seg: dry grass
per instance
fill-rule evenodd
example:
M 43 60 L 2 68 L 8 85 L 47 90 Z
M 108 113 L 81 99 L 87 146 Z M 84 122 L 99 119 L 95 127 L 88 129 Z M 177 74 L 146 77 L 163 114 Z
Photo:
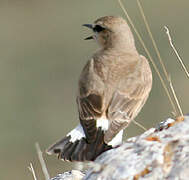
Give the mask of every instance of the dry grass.
M 147 129 L 141 124 L 135 120 L 132 120 L 133 123 L 145 131 L 147 131 Z
M 38 158 L 40 162 L 41 166 L 45 179 L 45 180 L 49 180 L 50 178 L 47 168 L 45 162 L 43 158 L 43 155 L 39 145 L 39 143 L 36 143 L 35 145 L 38 156 Z
M 154 39 L 151 31 L 147 20 L 145 16 L 144 11 L 140 2 L 140 0 L 137 0 L 137 3 L 141 14 L 145 24 L 146 28 L 151 40 L 156 53 L 159 61 L 163 70 L 165 78 L 167 79 L 167 81 L 169 84 L 174 100 L 176 103 L 179 114 L 177 114 L 177 118 L 179 116 L 183 116 L 183 113 L 179 102 L 173 86 L 170 76 L 169 77 L 168 72 L 164 64 L 162 59 L 158 48 Z
M 36 174 L 33 167 L 32 163 L 30 163 L 30 166 L 28 168 L 31 172 L 33 176 L 34 180 L 37 180 Z
M 182 115 L 183 117 L 183 113 L 179 102 L 176 94 L 174 89 L 173 84 L 171 80 L 171 77 L 169 77 L 169 79 L 170 87 L 174 97 L 176 103 L 181 117 Z M 177 117 L 179 117 L 178 115 Z
M 167 34 L 170 45 L 172 48 L 175 54 L 178 59 L 178 60 L 180 63 L 183 69 L 183 70 L 188 78 L 189 78 L 189 73 L 184 63 L 177 50 L 172 41 L 172 39 L 170 33 L 170 32 L 167 26 L 164 26 L 165 29 Z

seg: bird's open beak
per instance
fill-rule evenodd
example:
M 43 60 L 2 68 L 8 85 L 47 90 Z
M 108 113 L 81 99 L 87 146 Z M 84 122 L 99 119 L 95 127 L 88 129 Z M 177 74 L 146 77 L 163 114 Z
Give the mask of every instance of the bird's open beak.
M 85 40 L 89 40 L 94 39 L 93 36 L 90 36 L 84 39 Z
M 93 25 L 91 24 L 83 24 L 83 26 L 84 26 L 92 30 L 93 30 Z M 94 39 L 93 36 L 90 36 L 86 38 L 83 40 L 87 40 Z
M 84 24 L 82 25 L 90 29 L 93 29 L 93 25 L 91 24 Z

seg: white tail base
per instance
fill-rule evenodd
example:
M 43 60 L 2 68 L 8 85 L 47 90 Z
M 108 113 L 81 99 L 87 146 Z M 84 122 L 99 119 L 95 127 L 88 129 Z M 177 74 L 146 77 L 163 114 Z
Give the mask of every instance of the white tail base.
M 115 147 L 121 144 L 122 142 L 122 140 L 123 130 L 121 130 L 108 144 L 108 145 L 112 145 L 110 146 Z
M 78 126 L 67 134 L 67 136 L 71 136 L 71 139 L 70 140 L 72 143 L 83 138 L 86 138 L 83 128 L 80 123 Z M 123 130 L 122 130 L 107 144 L 110 145 L 113 147 L 115 147 L 121 144 L 122 142 L 122 140 Z M 101 119 L 97 119 L 96 126 L 98 127 L 96 128 L 101 127 L 103 131 L 109 130 L 108 129 L 109 125 L 109 121 L 108 120 L 104 118 L 99 118 Z
M 77 127 L 67 134 L 67 136 L 71 136 L 71 137 L 70 141 L 73 142 L 74 142 L 83 138 L 86 138 L 83 128 L 80 123 Z
M 101 127 L 103 131 L 104 131 L 108 130 L 109 126 L 109 120 L 105 118 L 101 117 L 102 118 L 97 119 L 96 124 L 97 129 L 99 127 Z

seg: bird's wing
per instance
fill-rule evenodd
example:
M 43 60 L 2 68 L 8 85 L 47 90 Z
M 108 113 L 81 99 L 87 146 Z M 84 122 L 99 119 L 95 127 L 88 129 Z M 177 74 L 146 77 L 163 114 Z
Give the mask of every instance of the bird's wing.
M 102 66 L 103 65 L 98 62 L 96 62 L 92 58 L 86 65 L 84 68 L 80 77 L 79 84 L 79 94 L 77 98 L 77 102 L 78 106 L 80 121 L 85 133 L 87 140 L 89 143 L 93 142 L 96 138 L 97 134 L 96 121 L 97 118 L 101 117 L 101 116 L 103 112 L 103 99 L 104 89 L 103 74 L 101 71 Z M 97 74 L 101 73 L 101 75 Z
M 111 141 L 114 136 L 121 130 L 128 126 L 129 123 L 134 119 L 141 109 L 146 101 L 150 92 L 152 84 L 152 77 L 150 68 L 148 63 L 145 57 L 141 56 L 142 64 L 140 64 L 140 69 L 139 78 L 135 75 L 130 82 L 130 78 L 126 78 L 125 80 L 114 93 L 108 109 L 108 117 L 111 121 L 109 128 L 105 134 L 105 142 L 107 142 Z M 123 85 L 125 84 L 129 84 L 127 86 Z

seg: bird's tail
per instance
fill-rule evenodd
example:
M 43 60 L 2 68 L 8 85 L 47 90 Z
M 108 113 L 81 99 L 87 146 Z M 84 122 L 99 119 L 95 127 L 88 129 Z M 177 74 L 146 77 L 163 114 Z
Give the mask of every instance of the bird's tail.
M 50 154 L 58 154 L 58 157 L 63 160 L 68 161 L 90 161 L 95 160 L 97 156 L 101 154 L 103 152 L 108 150 L 112 148 L 112 146 L 105 143 L 104 142 L 104 132 L 100 126 L 97 131 L 96 140 L 92 143 L 88 143 L 84 132 L 82 127 L 79 123 L 79 125 L 69 133 L 68 132 L 67 136 L 62 139 L 50 147 L 48 148 L 47 153 Z

